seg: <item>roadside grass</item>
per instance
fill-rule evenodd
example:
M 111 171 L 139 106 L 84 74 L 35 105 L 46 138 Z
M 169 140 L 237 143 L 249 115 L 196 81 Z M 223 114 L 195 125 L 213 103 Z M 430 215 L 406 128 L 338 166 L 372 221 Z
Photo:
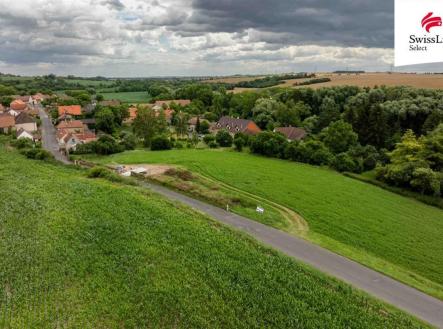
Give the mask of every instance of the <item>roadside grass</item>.
M 148 93 L 146 92 L 112 92 L 110 93 L 102 93 L 103 96 L 105 100 L 119 100 L 126 103 L 146 103 L 150 101 L 150 97 Z
M 178 168 L 172 168 L 163 174 L 151 176 L 145 179 L 152 182 L 169 187 L 180 192 L 225 209 L 229 206 L 229 211 L 236 213 L 255 220 L 264 224 L 283 229 L 294 224 L 292 219 L 289 215 L 267 202 L 249 197 L 243 193 L 235 191 L 224 186 L 216 181 L 210 180 L 196 173 L 192 173 L 186 170 Z M 257 206 L 265 207 L 266 211 L 261 214 L 256 211 Z
M 84 171 L 25 158 L 2 144 L 0 148 L 0 188 L 2 195 L 0 206 L 0 327 L 5 328 L 285 328 L 424 328 L 425 324 L 342 283 L 263 246 L 247 236 L 218 223 L 186 207 L 172 203 L 144 189 L 98 179 L 87 178 Z
M 244 191 L 249 192 L 292 209 L 302 216 L 308 222 L 309 230 L 306 238 L 334 251 L 393 277 L 438 298 L 443 299 L 443 223 L 443 214 L 442 210 L 342 175 L 330 170 L 282 160 L 265 158 L 245 153 L 215 150 L 177 150 L 161 152 L 153 152 L 138 150 L 101 158 L 94 158 L 97 162 L 126 164 L 151 163 L 176 164 L 217 180 Z

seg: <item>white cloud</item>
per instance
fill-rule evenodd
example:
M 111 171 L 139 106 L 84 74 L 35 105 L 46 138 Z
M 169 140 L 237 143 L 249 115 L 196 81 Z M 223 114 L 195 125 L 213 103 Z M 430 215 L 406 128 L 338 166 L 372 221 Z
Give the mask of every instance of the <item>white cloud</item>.
M 293 31 L 276 30 L 272 22 L 258 26 L 252 22 L 243 21 L 240 28 L 214 30 L 223 18 L 217 17 L 213 22 L 195 7 L 195 1 L 189 0 L 27 0 L 14 1 L 0 0 L 0 71 L 24 74 L 45 74 L 50 73 L 65 74 L 123 76 L 176 75 L 193 75 L 293 71 L 309 71 L 315 66 L 327 69 L 335 69 L 347 66 L 360 69 L 371 68 L 387 69 L 392 61 L 392 49 L 383 47 L 347 46 L 319 37 L 319 31 L 313 31 L 313 37 L 311 41 Z M 318 8 L 307 6 L 293 10 L 294 17 L 311 16 L 314 21 L 334 16 L 330 8 Z M 344 16 L 334 24 L 339 27 L 346 20 Z M 254 10 L 251 6 L 251 16 Z

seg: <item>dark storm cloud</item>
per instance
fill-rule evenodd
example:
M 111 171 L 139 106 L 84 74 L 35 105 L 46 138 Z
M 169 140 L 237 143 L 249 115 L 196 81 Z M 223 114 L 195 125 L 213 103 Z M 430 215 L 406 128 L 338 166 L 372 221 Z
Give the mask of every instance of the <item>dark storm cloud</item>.
M 125 5 L 119 0 L 106 0 L 102 2 L 103 5 L 107 5 L 113 9 L 120 11 L 121 10 L 125 9 Z
M 293 44 L 306 43 L 351 46 L 380 47 L 393 48 L 394 13 L 393 1 L 373 0 L 340 0 L 336 1 L 316 0 L 243 0 L 239 1 L 227 0 L 193 0 L 193 14 L 184 25 L 180 26 L 181 32 L 195 34 L 209 32 L 239 32 L 249 29 L 255 29 L 262 33 L 255 36 L 258 41 L 282 44 Z

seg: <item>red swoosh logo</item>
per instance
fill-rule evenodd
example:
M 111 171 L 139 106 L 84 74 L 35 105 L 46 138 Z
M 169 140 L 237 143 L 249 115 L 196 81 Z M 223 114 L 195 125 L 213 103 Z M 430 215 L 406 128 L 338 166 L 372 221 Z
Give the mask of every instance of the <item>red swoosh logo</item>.
M 441 26 L 442 26 L 442 21 L 441 17 L 432 17 L 433 13 L 434 12 L 430 12 L 422 19 L 421 24 L 422 22 L 422 27 L 426 29 L 427 32 L 430 32 L 430 29 L 434 27 Z

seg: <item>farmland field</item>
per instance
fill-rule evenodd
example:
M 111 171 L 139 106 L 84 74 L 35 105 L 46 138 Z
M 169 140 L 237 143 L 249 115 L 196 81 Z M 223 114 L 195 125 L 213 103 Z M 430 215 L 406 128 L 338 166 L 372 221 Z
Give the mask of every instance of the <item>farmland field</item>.
M 384 85 L 389 86 L 408 86 L 418 88 L 443 89 L 443 74 L 421 74 L 399 73 L 373 73 L 351 74 L 318 73 L 317 78 L 329 77 L 332 81 L 304 86 L 294 86 L 294 82 L 301 82 L 305 80 L 285 80 L 285 83 L 278 86 L 278 87 L 301 88 L 305 88 L 307 87 L 315 89 L 325 87 L 329 87 L 350 85 L 362 87 L 371 87 Z M 233 92 L 238 93 L 250 90 L 256 90 L 252 88 L 235 88 Z M 226 82 L 228 78 L 219 80 L 221 82 Z
M 409 316 L 354 290 L 350 287 L 262 246 L 253 240 L 185 207 L 173 204 L 141 188 L 86 178 L 83 171 L 26 159 L 0 142 L 0 188 L 2 192 L 0 207 L 0 328 L 246 328 L 264 327 L 299 328 L 419 328 L 427 326 Z
M 443 299 L 443 211 L 419 202 L 344 176 L 330 170 L 282 160 L 264 158 L 243 153 L 215 150 L 178 150 L 162 152 L 150 152 L 138 150 L 98 159 L 103 162 L 124 164 L 149 163 L 177 164 L 211 177 L 242 190 L 252 193 L 295 210 L 308 222 L 309 230 L 307 238 L 321 245 L 387 274 L 437 297 Z
M 150 101 L 149 93 L 145 92 L 115 92 L 113 93 L 102 93 L 102 96 L 103 94 L 105 100 L 119 100 L 123 102 L 130 103 L 146 103 Z

